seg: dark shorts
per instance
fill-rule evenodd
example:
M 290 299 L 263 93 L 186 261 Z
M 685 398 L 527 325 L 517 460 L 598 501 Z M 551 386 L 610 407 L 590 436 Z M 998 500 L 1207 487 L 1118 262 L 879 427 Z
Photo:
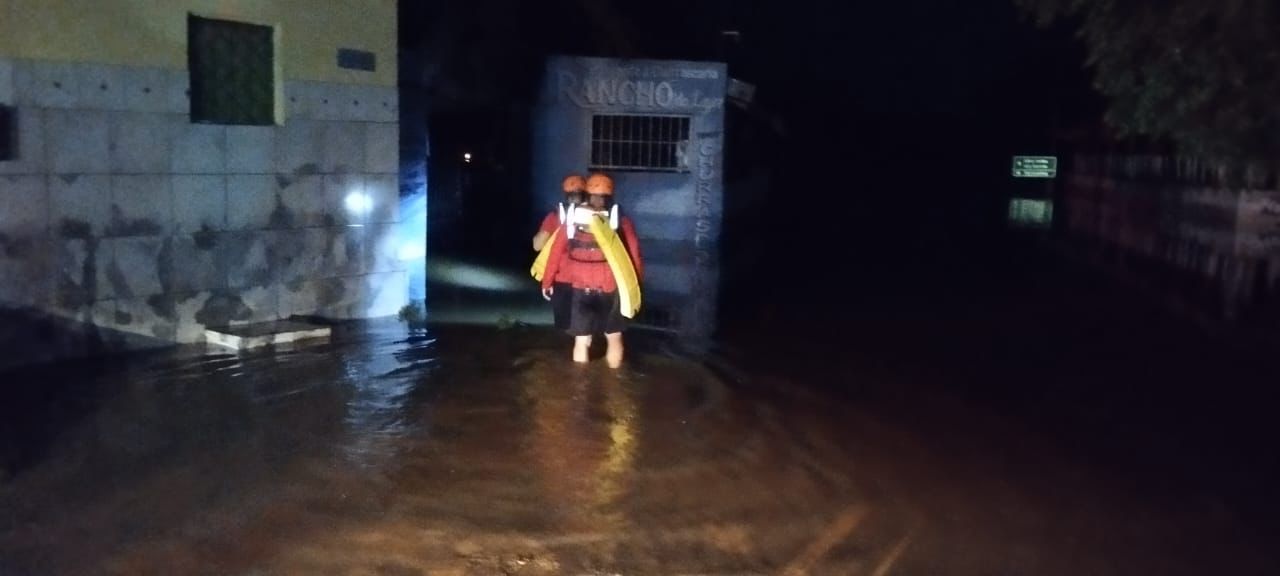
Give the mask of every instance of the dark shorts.
M 573 289 L 572 284 L 568 283 L 554 282 L 550 301 L 552 308 L 554 325 L 556 329 L 565 330 L 569 329 L 571 314 Z
M 625 329 L 627 322 L 620 312 L 620 299 L 617 291 L 611 292 L 591 291 L 573 288 L 570 306 L 570 319 L 567 331 L 570 335 L 577 336 L 618 333 Z

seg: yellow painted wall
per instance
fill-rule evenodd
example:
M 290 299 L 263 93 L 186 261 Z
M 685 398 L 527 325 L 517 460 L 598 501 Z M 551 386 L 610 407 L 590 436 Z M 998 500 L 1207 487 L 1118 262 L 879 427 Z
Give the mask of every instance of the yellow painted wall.
M 279 41 L 277 58 L 286 80 L 306 80 L 395 86 L 397 61 L 396 0 L 0 0 L 0 56 L 45 60 L 134 65 L 186 69 L 187 14 L 275 26 Z M 373 72 L 338 69 L 335 59 L 338 47 L 366 50 L 376 53 L 377 69 Z

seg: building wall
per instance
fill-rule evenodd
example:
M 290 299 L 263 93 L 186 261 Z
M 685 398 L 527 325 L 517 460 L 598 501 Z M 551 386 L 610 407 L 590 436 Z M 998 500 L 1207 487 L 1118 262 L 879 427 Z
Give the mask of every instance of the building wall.
M 1167 297 L 1188 302 L 1198 313 L 1210 318 L 1274 325 L 1280 313 L 1276 305 L 1280 291 L 1280 192 L 1274 188 L 1274 175 L 1240 173 L 1231 175 L 1225 168 L 1195 159 L 1160 156 L 1080 156 L 1075 157 L 1061 184 L 1066 232 L 1075 238 L 1088 240 L 1105 246 L 1129 268 L 1146 270 L 1151 280 Z
M 0 306 L 72 320 L 142 343 L 199 342 L 205 326 L 261 321 L 300 315 L 352 318 L 392 315 L 408 300 L 408 266 L 400 257 L 406 241 L 400 208 L 394 2 L 224 1 L 69 1 L 7 0 L 0 3 L 0 103 L 16 108 L 17 157 L 0 165 Z M 188 13 L 276 26 L 276 60 L 280 78 L 277 126 L 232 126 L 190 122 L 185 30 Z M 376 72 L 337 68 L 338 46 L 375 52 Z
M 540 100 L 534 115 L 534 179 L 537 213 L 531 216 L 536 222 L 561 200 L 560 182 L 568 172 L 586 173 L 591 159 L 592 114 L 670 114 L 690 117 L 690 141 L 685 149 L 684 170 L 677 172 L 608 171 L 615 180 L 616 196 L 621 212 L 635 221 L 645 263 L 644 300 L 640 321 L 672 328 L 691 338 L 707 337 L 714 331 L 719 277 L 719 247 L 723 199 L 724 100 L 728 73 L 723 63 L 556 57 L 548 60 Z
M 382 86 L 396 86 L 396 4 L 394 0 L 66 0 L 53 2 L 33 0 L 1 0 L 0 11 L 0 56 L 49 61 L 113 64 L 184 71 L 187 66 L 187 14 L 274 26 L 279 34 L 279 54 L 285 79 Z M 368 72 L 344 69 L 334 66 L 338 47 L 371 51 L 377 55 L 377 70 Z

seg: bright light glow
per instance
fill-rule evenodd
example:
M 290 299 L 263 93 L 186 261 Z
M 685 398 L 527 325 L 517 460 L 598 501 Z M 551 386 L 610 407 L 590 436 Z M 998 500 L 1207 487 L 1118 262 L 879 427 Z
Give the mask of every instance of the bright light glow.
M 471 153 L 468 152 L 463 154 L 463 156 L 464 162 L 469 163 L 471 162 L 472 157 Z
M 423 259 L 426 255 L 426 248 L 424 244 L 420 242 L 409 242 L 401 245 L 398 249 L 397 256 L 400 261 L 410 261 Z
M 395 227 L 394 241 L 398 247 L 397 256 L 401 262 L 405 262 L 410 276 L 410 298 L 414 300 L 426 300 L 426 267 L 425 262 L 427 254 L 426 237 L 426 195 L 425 187 L 414 194 L 400 197 L 399 202 L 400 223 Z
M 535 284 L 526 276 L 522 276 L 476 265 L 442 259 L 433 259 L 427 263 L 427 275 L 429 279 L 440 284 L 499 292 L 514 292 L 537 289 Z
M 373 208 L 373 202 L 369 195 L 359 191 L 355 191 L 349 193 L 345 198 L 345 206 L 348 211 L 354 214 L 366 214 Z

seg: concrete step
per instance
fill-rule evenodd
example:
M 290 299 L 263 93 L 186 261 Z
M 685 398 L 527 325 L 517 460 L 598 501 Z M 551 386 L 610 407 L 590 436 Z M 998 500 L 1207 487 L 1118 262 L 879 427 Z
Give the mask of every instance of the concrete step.
M 285 344 L 303 341 L 327 341 L 331 334 L 331 327 L 296 319 L 283 320 L 206 329 L 205 334 L 208 343 L 239 350 L 249 349 L 264 346 Z

